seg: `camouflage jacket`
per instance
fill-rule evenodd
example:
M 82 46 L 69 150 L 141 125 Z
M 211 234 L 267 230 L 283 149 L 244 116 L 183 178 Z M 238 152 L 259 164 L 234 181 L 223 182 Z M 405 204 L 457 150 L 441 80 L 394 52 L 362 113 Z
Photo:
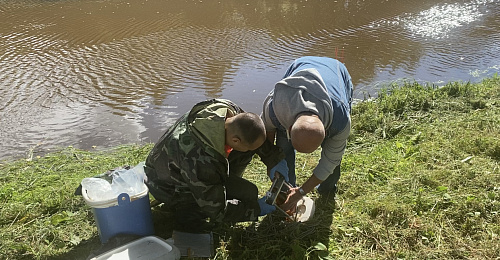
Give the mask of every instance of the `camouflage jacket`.
M 185 114 L 172 125 L 154 146 L 146 161 L 146 172 L 148 179 L 147 183 L 153 196 L 158 200 L 166 202 L 177 192 L 191 193 L 193 198 L 201 209 L 207 216 L 216 221 L 222 221 L 228 210 L 224 184 L 229 175 L 229 165 L 225 155 L 225 124 L 226 114 L 237 114 L 244 111 L 229 100 L 219 99 L 213 99 L 196 104 L 189 112 Z M 257 152 L 267 166 L 272 167 L 284 157 L 278 147 L 259 148 Z M 249 216 L 247 220 L 255 220 L 256 216 Z

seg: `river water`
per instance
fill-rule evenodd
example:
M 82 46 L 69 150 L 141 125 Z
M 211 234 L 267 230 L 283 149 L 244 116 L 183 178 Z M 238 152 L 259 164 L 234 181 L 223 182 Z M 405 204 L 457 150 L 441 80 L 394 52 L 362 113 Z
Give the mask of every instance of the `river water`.
M 155 142 L 170 125 L 196 102 L 210 98 L 229 98 L 248 111 L 260 113 L 262 101 L 293 59 L 306 55 L 335 57 L 345 63 L 353 78 L 356 99 L 376 94 L 377 90 L 392 82 L 414 81 L 439 85 L 455 80 L 476 82 L 500 71 L 500 0 L 431 1 L 427 0 L 304 0 L 300 1 L 284 0 L 127 0 L 0 0 L 0 159 L 32 157 L 60 147 L 71 146 L 83 149 L 103 149 L 122 144 Z

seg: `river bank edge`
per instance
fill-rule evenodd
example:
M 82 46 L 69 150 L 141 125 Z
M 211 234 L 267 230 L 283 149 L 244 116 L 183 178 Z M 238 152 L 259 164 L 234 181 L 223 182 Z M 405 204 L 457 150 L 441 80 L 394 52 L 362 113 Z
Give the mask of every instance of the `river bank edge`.
M 413 83 L 389 86 L 380 91 L 377 98 L 357 103 L 353 108 L 352 115 L 353 128 L 343 162 L 339 191 L 335 200 L 322 198 L 314 192 L 310 196 L 318 202 L 314 220 L 303 224 L 274 222 L 267 217 L 258 222 L 218 226 L 214 259 L 286 259 L 321 258 L 348 259 L 356 258 L 393 259 L 423 258 L 428 259 L 495 259 L 500 253 L 500 115 L 500 77 L 496 75 L 479 83 L 452 82 L 440 88 Z M 39 157 L 0 162 L 0 231 L 0 251 L 6 259 L 86 259 L 89 252 L 99 246 L 97 231 L 91 212 L 80 196 L 72 194 L 82 179 L 122 165 L 134 165 L 146 158 L 152 144 L 122 146 L 105 151 L 83 151 L 70 147 Z M 245 176 L 257 185 L 262 195 L 269 186 L 264 167 L 256 158 L 247 169 Z M 304 182 L 319 159 L 319 150 L 311 154 L 299 154 L 297 164 L 298 183 Z M 157 235 L 166 238 L 170 232 L 168 220 L 170 216 L 160 208 L 153 209 Z

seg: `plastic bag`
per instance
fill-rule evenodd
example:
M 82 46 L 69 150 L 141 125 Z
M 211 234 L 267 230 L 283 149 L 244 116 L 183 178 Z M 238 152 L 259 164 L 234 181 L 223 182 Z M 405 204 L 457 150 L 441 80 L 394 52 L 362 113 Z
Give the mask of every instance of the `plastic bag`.
M 133 168 L 118 168 L 106 174 L 101 174 L 102 178 L 96 177 L 84 178 L 81 183 L 83 190 L 85 189 L 90 200 L 97 201 L 102 201 L 117 198 L 122 193 L 126 193 L 131 197 L 144 191 L 145 187 L 144 181 L 145 177 L 144 166 L 144 162 L 141 162 Z M 108 176 L 111 176 L 111 183 L 104 178 Z

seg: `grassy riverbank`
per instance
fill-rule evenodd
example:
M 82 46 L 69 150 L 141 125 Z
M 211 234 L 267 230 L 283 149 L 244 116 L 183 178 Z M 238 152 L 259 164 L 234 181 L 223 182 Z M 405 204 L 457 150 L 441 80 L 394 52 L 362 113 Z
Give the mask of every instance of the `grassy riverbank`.
M 222 225 L 216 229 L 216 259 L 316 259 L 328 255 L 334 259 L 496 259 L 500 254 L 500 77 L 496 76 L 477 84 L 451 83 L 439 89 L 413 84 L 391 87 L 381 92 L 378 99 L 359 103 L 353 107 L 353 129 L 343 163 L 339 191 L 336 200 L 329 200 L 310 194 L 316 201 L 316 212 L 313 220 L 306 223 L 280 223 L 273 215 L 253 224 L 245 223 L 231 227 Z M 82 178 L 95 175 L 117 166 L 132 165 L 144 160 L 152 144 L 142 146 L 123 146 L 107 152 L 88 152 L 70 148 L 39 158 L 0 163 L 0 254 L 3 259 L 85 259 L 92 249 L 98 248 L 99 240 L 92 215 L 82 198 L 72 194 Z M 261 163 L 256 159 L 247 170 L 246 176 L 257 184 L 262 194 L 270 186 Z M 307 178 L 318 159 L 319 152 L 307 155 L 299 154 L 297 172 L 300 184 Z M 167 237 L 169 233 L 169 215 L 154 207 L 153 213 L 157 235 Z

